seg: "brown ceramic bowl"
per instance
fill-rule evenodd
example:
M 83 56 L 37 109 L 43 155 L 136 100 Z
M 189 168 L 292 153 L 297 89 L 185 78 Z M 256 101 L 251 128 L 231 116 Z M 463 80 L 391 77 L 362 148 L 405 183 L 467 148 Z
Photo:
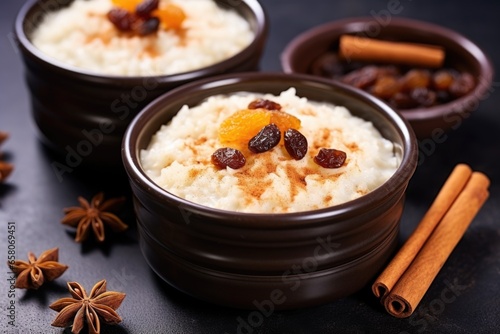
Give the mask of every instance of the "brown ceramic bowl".
M 68 171 L 82 165 L 97 167 L 121 167 L 120 146 L 124 131 L 135 115 L 147 104 L 160 95 L 175 87 L 194 80 L 219 74 L 254 70 L 258 69 L 267 36 L 268 20 L 264 10 L 256 0 L 243 0 L 236 2 L 229 0 L 216 0 L 221 7 L 233 8 L 243 17 L 248 20 L 255 34 L 255 38 L 250 45 L 234 56 L 218 63 L 198 70 L 165 76 L 131 77 L 105 75 L 73 67 L 49 57 L 37 49 L 30 41 L 31 34 L 36 29 L 44 15 L 68 5 L 72 1 L 30 0 L 22 7 L 15 21 L 15 33 L 25 66 L 25 76 L 31 95 L 33 117 L 40 131 L 43 142 L 62 154 L 58 168 Z
M 396 246 L 406 187 L 415 170 L 417 162 L 417 147 L 415 135 L 405 120 L 396 112 L 370 95 L 339 83 L 304 75 L 289 75 L 281 73 L 247 73 L 235 75 L 225 75 L 195 82 L 170 91 L 147 106 L 131 123 L 124 136 L 122 156 L 134 196 L 134 204 L 140 235 L 140 245 L 147 262 L 158 275 L 178 289 L 198 298 L 227 306 L 250 309 L 264 305 L 276 309 L 290 309 L 325 303 L 353 293 L 367 284 L 386 262 Z M 229 94 L 241 91 L 276 94 L 295 86 L 298 95 L 314 101 L 323 101 L 345 106 L 354 114 L 372 122 L 383 136 L 394 143 L 394 151 L 401 159 L 400 166 L 392 177 L 381 186 L 363 197 L 340 205 L 319 210 L 282 214 L 260 214 L 240 213 L 209 208 L 178 197 L 161 188 L 146 175 L 139 158 L 140 150 L 146 148 L 153 134 L 171 119 L 183 105 L 195 106 L 208 97 L 219 94 Z
M 281 55 L 282 69 L 287 73 L 311 73 L 311 67 L 315 60 L 326 52 L 337 52 L 340 35 L 351 34 L 371 38 L 386 40 L 439 45 L 444 47 L 446 56 L 444 66 L 462 71 L 466 71 L 472 74 L 476 80 L 476 87 L 468 94 L 450 102 L 426 108 L 419 108 L 400 110 L 403 115 L 409 122 L 413 128 L 418 138 L 439 137 L 445 132 L 460 125 L 462 120 L 468 117 L 469 113 L 476 109 L 479 103 L 485 96 L 492 83 L 493 75 L 493 66 L 490 60 L 481 49 L 470 40 L 456 32 L 437 25 L 405 18 L 391 18 L 390 22 L 382 24 L 372 17 L 362 17 L 345 19 L 324 24 L 304 32 L 292 40 L 285 48 Z

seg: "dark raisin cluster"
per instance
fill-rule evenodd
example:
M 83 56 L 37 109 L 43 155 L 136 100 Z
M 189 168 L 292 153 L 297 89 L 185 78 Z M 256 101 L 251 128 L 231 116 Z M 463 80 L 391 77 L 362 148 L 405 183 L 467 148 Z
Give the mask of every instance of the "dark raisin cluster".
M 248 149 L 254 153 L 261 153 L 266 152 L 277 146 L 281 140 L 281 132 L 276 124 L 272 123 L 263 127 L 248 143 Z M 226 147 L 216 150 L 212 155 L 211 159 L 213 164 L 217 167 L 221 169 L 228 167 L 235 169 L 239 169 L 245 165 L 246 160 L 242 152 L 233 148 Z M 286 150 L 293 159 L 299 160 L 305 157 L 308 149 L 308 143 L 306 137 L 296 129 L 291 128 L 284 131 L 284 146 Z M 339 150 L 322 148 L 314 158 L 314 162 L 325 168 L 338 168 L 342 166 L 346 159 L 346 153 Z M 268 110 L 281 110 L 281 105 L 272 101 L 260 99 L 250 103 L 248 107 L 250 109 L 264 108 Z
M 159 0 L 145 0 L 136 6 L 135 12 L 130 12 L 125 9 L 117 7 L 110 10 L 107 15 L 110 22 L 119 30 L 123 32 L 131 32 L 143 36 L 155 33 L 160 28 L 160 19 L 151 15 L 154 10 L 158 9 L 159 4 Z
M 333 52 L 329 52 L 318 58 L 311 67 L 312 74 L 334 79 L 341 81 L 349 85 L 362 89 L 383 100 L 396 109 L 400 110 L 434 106 L 452 101 L 467 94 L 475 88 L 475 79 L 470 73 L 462 72 L 449 68 L 444 68 L 435 70 L 422 68 L 410 68 L 405 66 L 352 63 L 348 64 L 343 61 Z

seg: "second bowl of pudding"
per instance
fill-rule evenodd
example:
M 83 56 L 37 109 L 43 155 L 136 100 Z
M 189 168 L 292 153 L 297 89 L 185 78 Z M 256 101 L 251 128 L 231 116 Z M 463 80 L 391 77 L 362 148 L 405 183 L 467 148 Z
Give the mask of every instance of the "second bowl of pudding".
M 268 23 L 264 9 L 254 0 L 232 1 L 228 0 L 162 1 L 156 2 L 157 8 L 147 8 L 156 1 L 143 0 L 122 1 L 116 0 L 75 0 L 58 2 L 43 0 L 30 0 L 21 9 L 15 21 L 15 33 L 24 63 L 26 83 L 30 91 L 33 116 L 43 142 L 60 154 L 56 167 L 61 175 L 83 165 L 111 169 L 121 167 L 120 146 L 124 131 L 134 116 L 147 104 L 170 89 L 194 80 L 224 73 L 257 70 L 267 37 Z
M 130 124 L 123 141 L 122 156 L 132 189 L 140 236 L 141 248 L 146 260 L 156 273 L 171 285 L 195 297 L 219 304 L 241 308 L 254 308 L 263 303 L 272 303 L 275 309 L 289 309 L 320 304 L 357 292 L 380 270 L 395 248 L 404 204 L 404 193 L 417 164 L 416 138 L 405 120 L 385 104 L 365 93 L 347 86 L 308 76 L 279 74 L 249 73 L 214 77 L 177 88 L 152 102 Z M 306 138 L 306 144 L 297 132 Z

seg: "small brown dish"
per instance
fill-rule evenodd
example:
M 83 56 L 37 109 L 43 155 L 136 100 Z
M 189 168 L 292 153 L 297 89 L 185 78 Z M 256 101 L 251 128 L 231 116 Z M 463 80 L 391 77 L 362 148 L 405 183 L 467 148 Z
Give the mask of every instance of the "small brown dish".
M 233 9 L 249 22 L 255 36 L 250 45 L 232 57 L 210 66 L 198 70 L 163 76 L 123 76 L 105 75 L 71 66 L 46 55 L 34 46 L 30 40 L 32 34 L 46 14 L 68 6 L 73 1 L 30 0 L 22 7 L 15 20 L 15 37 L 18 42 L 25 68 L 25 76 L 27 85 L 31 94 L 32 114 L 40 133 L 42 141 L 61 155 L 59 168 L 68 171 L 83 165 L 100 168 L 121 167 L 120 146 L 124 131 L 135 115 L 146 105 L 158 96 L 175 87 L 194 80 L 219 74 L 254 70 L 258 69 L 268 32 L 268 19 L 261 5 L 255 0 L 243 0 L 236 3 L 231 0 L 215 0 L 220 7 Z
M 477 108 L 480 101 L 486 97 L 492 83 L 494 69 L 492 63 L 486 54 L 475 44 L 467 38 L 452 30 L 430 23 L 404 18 L 391 18 L 389 22 L 380 22 L 372 17 L 360 17 L 340 20 L 321 25 L 304 32 L 295 38 L 286 46 L 281 55 L 281 64 L 285 73 L 303 73 L 312 74 L 315 62 L 321 57 L 328 53 L 338 53 L 339 40 L 342 35 L 351 35 L 388 41 L 433 45 L 443 47 L 445 54 L 443 68 L 470 73 L 474 79 L 475 86 L 466 95 L 427 107 L 410 107 L 398 109 L 411 125 L 419 139 L 430 137 L 440 137 L 448 130 L 457 128 L 470 113 Z M 391 50 L 386 50 L 389 55 Z
M 125 133 L 122 150 L 122 157 L 134 197 L 134 204 L 140 236 L 140 246 L 147 262 L 158 275 L 174 287 L 188 294 L 207 301 L 232 307 L 249 309 L 263 307 L 278 309 L 293 309 L 325 303 L 351 294 L 365 286 L 379 271 L 397 246 L 399 226 L 404 204 L 404 193 L 417 165 L 417 143 L 413 132 L 405 120 L 395 111 L 369 94 L 329 80 L 303 75 L 291 75 L 280 73 L 244 73 L 219 76 L 185 85 L 169 92 L 152 102 L 135 117 Z M 140 151 L 148 146 L 153 134 L 171 119 L 183 105 L 194 106 L 213 95 L 249 92 L 278 94 L 290 87 L 295 87 L 298 95 L 313 101 L 329 102 L 347 107 L 353 114 L 372 122 L 382 135 L 394 144 L 394 152 L 402 161 L 394 175 L 380 187 L 359 198 L 340 205 L 318 210 L 281 214 L 252 214 L 213 209 L 182 199 L 161 188 L 147 176 L 140 162 Z

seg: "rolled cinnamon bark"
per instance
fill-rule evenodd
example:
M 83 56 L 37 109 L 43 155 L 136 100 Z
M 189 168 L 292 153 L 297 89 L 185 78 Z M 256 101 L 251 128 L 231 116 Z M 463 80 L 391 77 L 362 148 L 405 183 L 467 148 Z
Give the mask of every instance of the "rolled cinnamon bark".
M 443 47 L 433 45 L 409 43 L 386 41 L 350 35 L 341 35 L 339 43 L 339 55 L 348 61 L 380 62 L 394 64 L 400 64 L 433 68 L 437 68 L 442 67 L 445 56 L 445 52 Z
M 384 300 L 384 305 L 387 311 L 392 315 L 399 318 L 409 317 L 414 311 L 432 282 L 480 209 L 489 195 L 488 188 L 490 181 L 485 175 L 479 172 L 473 172 L 465 187 L 435 229 L 414 260 Z
M 458 164 L 454 169 L 446 181 L 428 210 L 413 232 L 388 265 L 372 285 L 372 292 L 378 297 L 383 299 L 395 285 L 399 279 L 407 269 L 438 224 L 465 186 L 472 173 L 471 168 L 465 164 Z

